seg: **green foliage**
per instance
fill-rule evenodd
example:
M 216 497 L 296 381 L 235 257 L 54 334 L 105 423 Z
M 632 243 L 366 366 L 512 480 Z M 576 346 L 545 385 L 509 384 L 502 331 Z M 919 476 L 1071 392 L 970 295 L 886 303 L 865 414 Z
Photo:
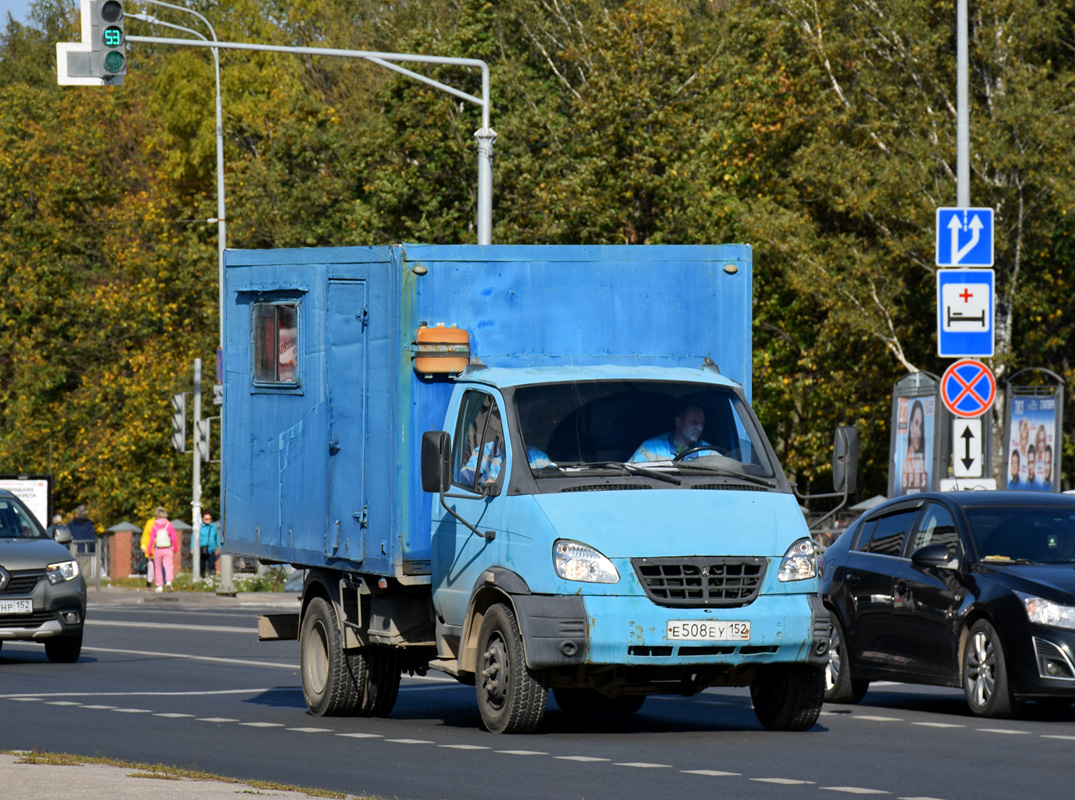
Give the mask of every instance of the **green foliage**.
M 891 385 L 909 370 L 943 371 L 934 340 L 933 209 L 955 203 L 955 12 L 952 0 L 455 0 L 370 4 L 346 0 L 200 0 L 190 7 L 210 19 L 220 40 L 477 58 L 489 63 L 495 149 L 494 241 L 508 243 L 752 242 L 755 254 L 754 402 L 786 468 L 803 490 L 827 491 L 832 428 L 855 424 L 862 438 L 860 495 L 886 491 Z M 169 449 L 168 397 L 191 388 L 191 360 L 201 357 L 209 384 L 217 339 L 217 226 L 204 222 L 216 215 L 215 68 L 210 50 L 137 43 L 123 88 L 57 87 L 54 43 L 80 36 L 75 0 L 35 0 L 31 25 L 10 24 L 0 35 L 0 278 L 7 289 L 0 297 L 0 472 L 53 472 L 56 505 L 67 511 L 85 501 L 98 521 L 143 520 L 157 503 L 180 510 L 190 501 L 190 459 Z M 476 241 L 478 107 L 368 61 L 225 49 L 220 54 L 228 245 L 250 247 Z M 972 202 L 997 209 L 998 351 L 992 365 L 1001 377 L 1026 366 L 1046 366 L 1072 382 L 1075 184 L 1071 165 L 1073 1 L 985 0 L 971 7 Z M 405 66 L 472 95 L 482 90 L 476 69 L 408 62 Z M 219 489 L 216 469 L 206 469 L 203 495 L 210 508 Z M 204 32 L 196 17 L 159 10 L 160 17 Z M 183 35 L 131 20 L 129 34 Z M 1069 391 L 1067 430 L 1075 424 Z

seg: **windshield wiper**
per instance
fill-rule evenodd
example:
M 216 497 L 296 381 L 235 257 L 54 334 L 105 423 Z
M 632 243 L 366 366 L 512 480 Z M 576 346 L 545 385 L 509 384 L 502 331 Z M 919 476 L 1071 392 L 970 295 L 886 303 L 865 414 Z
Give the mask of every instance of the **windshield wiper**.
M 705 472 L 713 472 L 728 477 L 745 481 L 756 485 L 760 485 L 769 488 L 776 488 L 775 482 L 762 478 L 745 474 L 724 468 L 715 466 L 709 466 L 698 464 L 690 464 L 682 462 L 677 462 L 676 466 L 681 470 L 695 470 Z
M 606 468 L 618 469 L 629 474 L 637 474 L 671 483 L 678 486 L 683 483 L 673 476 L 654 470 L 641 467 L 634 463 L 626 462 L 604 461 L 606 462 L 585 462 L 579 466 L 585 467 Z

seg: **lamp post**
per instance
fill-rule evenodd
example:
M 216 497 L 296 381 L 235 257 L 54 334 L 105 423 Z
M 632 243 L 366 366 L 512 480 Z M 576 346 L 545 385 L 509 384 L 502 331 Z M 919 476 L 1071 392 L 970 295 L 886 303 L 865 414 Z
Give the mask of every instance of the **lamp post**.
M 224 176 L 222 108 L 219 53 L 217 48 L 211 48 L 214 62 L 216 87 L 215 106 L 215 124 L 217 187 L 217 215 L 215 219 L 218 229 L 218 347 L 222 348 L 224 340 L 224 252 L 226 248 L 226 222 Z M 200 456 L 196 446 L 193 456 L 195 476 L 194 501 L 192 505 L 194 523 L 196 532 L 201 521 Z M 129 15 L 133 18 L 152 24 L 187 33 L 206 42 L 211 40 L 196 30 L 162 20 L 144 13 Z M 147 3 L 187 13 L 197 17 L 208 29 L 213 43 L 218 41 L 214 28 L 203 15 L 190 9 L 158 0 L 142 0 Z M 224 555 L 221 559 L 221 579 L 220 592 L 224 594 L 234 594 L 231 557 Z M 194 579 L 200 578 L 200 549 L 193 540 L 191 550 Z

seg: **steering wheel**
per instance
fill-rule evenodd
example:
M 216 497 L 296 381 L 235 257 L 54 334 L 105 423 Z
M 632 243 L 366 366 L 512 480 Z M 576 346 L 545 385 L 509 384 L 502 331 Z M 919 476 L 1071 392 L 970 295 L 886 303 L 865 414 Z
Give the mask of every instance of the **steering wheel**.
M 683 461 L 689 455 L 699 452 L 714 452 L 719 455 L 726 456 L 728 451 L 717 446 L 708 444 L 696 445 L 688 448 L 680 453 L 676 454 L 672 459 L 673 462 Z

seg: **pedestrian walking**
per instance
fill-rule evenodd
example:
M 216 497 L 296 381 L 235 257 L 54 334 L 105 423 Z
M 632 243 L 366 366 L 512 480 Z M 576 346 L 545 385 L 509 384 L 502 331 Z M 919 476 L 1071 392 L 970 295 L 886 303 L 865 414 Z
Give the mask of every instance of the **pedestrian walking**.
M 203 572 L 203 576 L 212 575 L 215 571 L 215 566 L 220 553 L 221 542 L 218 529 L 212 518 L 212 514 L 207 511 L 203 514 L 199 537 L 199 542 Z
M 155 517 L 148 544 L 148 553 L 153 559 L 156 586 L 154 591 L 159 593 L 166 589 L 172 592 L 174 575 L 174 555 L 178 553 L 180 548 L 179 538 L 163 507 L 158 507 L 155 512 Z

